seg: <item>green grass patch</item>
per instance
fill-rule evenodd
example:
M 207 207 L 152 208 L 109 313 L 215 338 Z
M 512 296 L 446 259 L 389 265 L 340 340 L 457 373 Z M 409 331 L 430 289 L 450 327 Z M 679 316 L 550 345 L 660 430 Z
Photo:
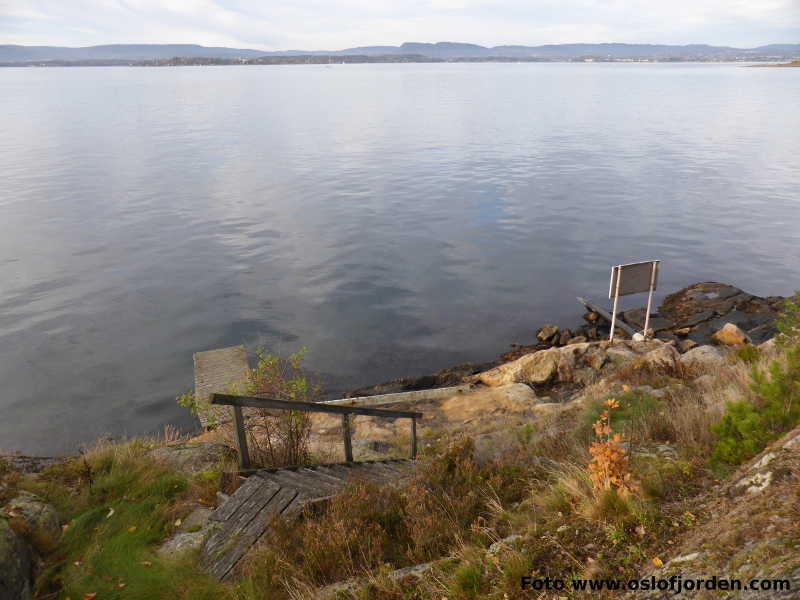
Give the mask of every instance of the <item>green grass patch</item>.
M 632 390 L 612 396 L 619 402 L 619 408 L 611 412 L 609 424 L 615 433 L 629 433 L 632 428 L 645 421 L 663 408 L 662 400 L 640 390 Z M 576 437 L 586 443 L 594 440 L 593 424 L 599 420 L 601 414 L 605 408 L 604 403 L 609 397 L 605 397 L 601 399 L 596 399 L 587 403 L 582 412 L 576 433 Z

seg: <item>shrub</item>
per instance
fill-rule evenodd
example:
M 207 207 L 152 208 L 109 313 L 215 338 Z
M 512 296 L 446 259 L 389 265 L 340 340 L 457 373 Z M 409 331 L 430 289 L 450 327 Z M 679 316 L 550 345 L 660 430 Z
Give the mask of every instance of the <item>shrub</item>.
M 800 423 L 800 291 L 786 301 L 784 311 L 778 322 L 779 334 L 777 341 L 784 354 L 784 360 L 772 360 L 766 370 L 754 365 L 751 375 L 751 388 L 757 397 L 753 403 L 746 400 L 739 400 L 728 403 L 721 422 L 711 428 L 717 441 L 711 457 L 711 465 L 718 468 L 735 466 L 754 456 L 770 442 Z
M 622 444 L 624 438 L 621 434 L 613 432 L 610 423 L 612 411 L 621 405 L 614 399 L 608 399 L 605 403 L 606 408 L 594 425 L 594 429 L 597 440 L 591 444 L 589 451 L 592 457 L 588 467 L 590 478 L 596 491 L 603 492 L 614 489 L 623 498 L 638 490 L 638 486 L 633 480 L 629 468 L 627 454 Z
M 746 363 L 751 364 L 757 362 L 761 355 L 761 351 L 757 347 L 750 345 L 745 345 L 733 351 L 733 356 Z
M 247 421 L 248 436 L 251 443 L 253 460 L 258 464 L 269 467 L 279 467 L 306 464 L 310 461 L 309 442 L 311 423 L 309 413 L 294 411 L 275 411 L 258 409 Z M 315 402 L 321 398 L 321 387 L 311 382 L 302 367 L 303 356 L 307 353 L 304 349 L 286 358 L 271 354 L 262 349 L 257 349 L 257 366 L 249 371 L 247 380 L 236 390 L 244 395 L 298 402 Z

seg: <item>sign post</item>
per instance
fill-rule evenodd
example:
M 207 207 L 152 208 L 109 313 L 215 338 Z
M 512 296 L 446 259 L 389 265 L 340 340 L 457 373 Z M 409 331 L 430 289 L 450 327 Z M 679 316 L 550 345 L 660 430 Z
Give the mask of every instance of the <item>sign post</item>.
M 613 266 L 611 272 L 611 277 L 609 289 L 609 298 L 613 300 L 613 304 L 610 335 L 609 340 L 613 341 L 616 322 L 619 296 L 643 292 L 649 292 L 643 335 L 647 336 L 653 293 L 656 289 L 660 260 L 651 261 Z

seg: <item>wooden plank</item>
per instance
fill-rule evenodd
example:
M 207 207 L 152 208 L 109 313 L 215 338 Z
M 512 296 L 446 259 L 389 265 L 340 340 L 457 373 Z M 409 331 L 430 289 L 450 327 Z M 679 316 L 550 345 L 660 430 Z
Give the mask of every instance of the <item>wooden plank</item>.
M 321 497 L 330 494 L 332 490 L 340 488 L 342 486 L 335 486 L 319 477 L 304 476 L 290 471 L 280 471 L 272 473 L 257 473 L 256 475 L 285 487 L 292 487 L 300 491 L 305 492 L 312 497 L 319 496 Z
M 213 511 L 209 517 L 211 520 L 224 521 L 228 519 L 242 504 L 251 498 L 253 494 L 261 488 L 263 484 L 259 481 L 251 477 L 246 480 L 244 484 L 237 489 L 234 495 Z
M 298 514 L 310 503 L 333 497 L 353 477 L 361 477 L 382 482 L 402 479 L 413 465 L 408 459 L 390 460 L 257 471 L 221 506 L 211 516 L 218 523 L 212 530 L 202 549 L 200 564 L 213 576 L 221 580 L 229 579 L 235 571 L 237 565 L 253 545 L 264 535 L 272 520 L 279 515 L 289 518 Z
M 442 388 L 436 388 L 370 396 L 364 396 L 324 401 L 320 404 L 355 406 L 381 406 L 394 404 L 404 402 L 410 402 L 427 401 L 441 399 L 468 392 L 473 387 L 470 385 L 462 385 Z
M 232 575 L 236 566 L 246 553 L 261 536 L 275 516 L 282 513 L 286 507 L 292 503 L 297 496 L 297 491 L 282 487 L 275 495 L 271 497 L 269 502 L 258 511 L 236 534 L 235 540 L 230 541 L 226 547 L 226 551 L 210 573 L 221 580 L 226 580 Z
M 332 469 L 329 465 L 324 466 L 319 466 L 314 468 L 314 471 L 339 480 L 341 484 L 345 484 L 348 480 L 350 475 L 341 473 Z
M 353 456 L 352 447 L 350 415 L 348 414 L 342 414 L 342 429 L 344 448 L 344 454 L 346 462 L 353 462 Z
M 342 479 L 329 474 L 318 469 L 306 468 L 297 471 L 300 472 L 307 472 L 308 474 L 326 481 L 337 488 L 341 488 L 346 481 Z
M 282 490 L 280 486 L 272 482 L 259 480 L 260 486 L 245 502 L 241 503 L 228 519 L 212 530 L 202 549 L 201 564 L 212 576 L 222 579 L 250 547 L 241 548 L 239 536 L 263 511 Z
M 230 418 L 226 411 L 210 406 L 210 398 L 213 393 L 226 393 L 232 385 L 245 381 L 248 375 L 249 367 L 245 345 L 240 345 L 195 353 L 193 357 L 195 389 L 195 398 L 201 409 L 197 415 L 202 426 L 207 427 L 210 421 L 225 422 Z
M 401 411 L 355 406 L 343 406 L 320 403 L 296 402 L 217 393 L 211 395 L 211 403 L 215 405 L 227 405 L 243 407 L 266 408 L 306 412 L 317 412 L 333 414 L 351 414 L 393 418 L 422 418 L 422 413 L 411 411 Z
M 250 468 L 250 460 L 244 423 L 244 418 L 242 412 L 242 408 L 238 406 L 232 406 L 236 435 L 239 463 L 241 469 L 245 470 Z
M 596 312 L 605 318 L 610 323 L 612 320 L 612 315 L 607 311 L 586 299 L 578 297 L 577 300 L 591 311 Z M 615 327 L 621 329 L 632 336 L 637 332 L 634 329 L 619 319 L 615 322 Z

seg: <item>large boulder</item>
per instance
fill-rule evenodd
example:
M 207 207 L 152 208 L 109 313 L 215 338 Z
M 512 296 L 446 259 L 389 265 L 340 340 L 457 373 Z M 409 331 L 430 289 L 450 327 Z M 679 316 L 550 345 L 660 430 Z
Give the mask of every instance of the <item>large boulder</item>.
M 18 518 L 25 522 L 26 526 L 30 531 L 35 532 L 49 540 L 54 544 L 60 536 L 61 528 L 55 508 L 34 494 L 23 491 L 4 506 L 4 512 L 13 518 Z
M 726 323 L 722 328 L 717 331 L 711 336 L 712 340 L 720 344 L 731 346 L 740 346 L 751 342 L 750 337 L 736 325 L 732 323 Z
M 539 401 L 534 391 L 527 385 L 520 383 L 511 383 L 500 386 L 485 388 L 479 387 L 468 392 L 454 395 L 443 402 L 441 406 L 442 413 L 447 420 L 453 422 L 461 422 L 480 419 L 497 413 L 510 414 L 531 414 L 533 408 Z
M 165 463 L 175 470 L 190 474 L 197 474 L 202 472 L 216 470 L 227 460 L 235 458 L 235 451 L 226 445 L 214 443 L 196 442 L 191 442 L 158 447 L 151 451 L 150 455 L 157 460 Z
M 670 344 L 663 343 L 658 347 L 648 352 L 642 356 L 643 363 L 653 368 L 658 368 L 669 369 L 675 367 L 680 356 L 676 349 Z
M 0 600 L 30 600 L 32 596 L 32 588 L 35 562 L 33 551 L 12 529 L 7 519 L 0 517 Z
M 723 353 L 716 347 L 708 345 L 702 345 L 694 348 L 688 351 L 680 357 L 680 363 L 687 367 L 707 370 L 723 364 L 725 360 Z
M 477 378 L 480 382 L 493 387 L 517 383 L 542 384 L 548 382 L 557 373 L 560 355 L 560 351 L 557 347 L 525 355 L 516 360 L 499 366 L 479 374 Z
M 520 369 L 519 376 L 519 381 L 523 383 L 534 384 L 544 384 L 553 379 L 557 372 L 561 353 L 557 348 L 550 349 L 538 352 L 532 355 L 530 360 L 524 362 Z

